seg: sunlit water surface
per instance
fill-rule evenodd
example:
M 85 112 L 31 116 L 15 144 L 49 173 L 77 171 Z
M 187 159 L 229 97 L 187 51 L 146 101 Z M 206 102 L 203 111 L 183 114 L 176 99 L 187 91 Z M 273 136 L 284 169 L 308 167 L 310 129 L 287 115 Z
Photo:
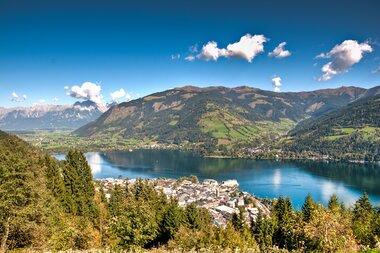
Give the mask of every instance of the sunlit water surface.
M 237 179 L 240 185 L 240 190 L 249 192 L 260 197 L 276 198 L 281 195 L 290 197 L 295 207 L 300 208 L 307 194 L 310 193 L 314 199 L 324 204 L 328 202 L 331 195 L 335 194 L 348 205 L 352 204 L 363 192 L 367 192 L 373 204 L 380 205 L 380 166 L 329 162 L 299 161 L 278 161 L 239 159 L 227 159 L 205 158 L 192 153 L 176 151 L 160 150 L 135 150 L 131 152 L 119 151 L 85 153 L 95 178 L 119 177 L 118 176 L 133 178 L 155 178 L 162 177 L 177 178 L 183 176 L 196 175 L 200 180 L 211 178 L 218 180 Z M 64 155 L 56 155 L 57 159 L 64 159 Z

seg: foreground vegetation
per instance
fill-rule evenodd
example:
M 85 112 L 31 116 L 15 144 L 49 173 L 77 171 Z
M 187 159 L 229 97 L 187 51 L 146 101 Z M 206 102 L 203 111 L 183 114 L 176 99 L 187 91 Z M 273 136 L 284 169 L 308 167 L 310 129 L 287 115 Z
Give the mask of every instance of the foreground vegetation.
M 175 251 L 205 250 L 219 252 L 238 249 L 243 252 L 285 252 L 289 251 L 302 252 L 308 251 L 323 252 L 352 252 L 379 248 L 380 228 L 380 210 L 372 206 L 365 193 L 352 207 L 346 208 L 334 195 L 326 208 L 307 197 L 301 211 L 294 211 L 290 199 L 281 197 L 274 201 L 270 216 L 265 217 L 260 213 L 255 221 L 245 224 L 242 212 L 233 216 L 230 223 L 224 228 L 214 226 L 207 211 L 190 205 L 185 208 L 178 207 L 176 200 L 166 198 L 164 194 L 155 191 L 153 187 L 144 180 L 138 180 L 135 184 L 124 187 L 115 186 L 109 200 L 105 198 L 101 187 L 94 184 L 90 169 L 81 151 L 70 150 L 65 161 L 60 162 L 36 151 L 32 146 L 13 136 L 0 132 L 0 252 L 24 250 L 86 250 L 97 249 L 113 251 L 151 249 L 158 251 L 170 250 Z

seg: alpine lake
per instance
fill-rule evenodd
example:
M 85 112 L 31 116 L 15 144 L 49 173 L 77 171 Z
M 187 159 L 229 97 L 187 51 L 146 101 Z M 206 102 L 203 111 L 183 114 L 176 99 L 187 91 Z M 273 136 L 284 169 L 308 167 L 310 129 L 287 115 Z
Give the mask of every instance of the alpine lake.
M 236 159 L 206 158 L 193 153 L 169 150 L 133 150 L 131 151 L 93 152 L 85 154 L 93 173 L 94 178 L 116 178 L 120 176 L 124 178 L 176 178 L 193 175 L 197 176 L 201 180 L 211 178 L 220 181 L 231 179 L 237 179 L 240 191 L 246 191 L 260 197 L 277 198 L 281 196 L 289 196 L 295 208 L 300 209 L 308 192 L 317 201 L 326 205 L 331 195 L 335 194 L 347 205 L 351 205 L 361 196 L 363 192 L 367 192 L 373 205 L 380 205 L 380 166 L 372 164 L 358 164 L 338 162 L 302 160 L 290 161 Z M 56 155 L 56 159 L 64 159 L 65 155 Z

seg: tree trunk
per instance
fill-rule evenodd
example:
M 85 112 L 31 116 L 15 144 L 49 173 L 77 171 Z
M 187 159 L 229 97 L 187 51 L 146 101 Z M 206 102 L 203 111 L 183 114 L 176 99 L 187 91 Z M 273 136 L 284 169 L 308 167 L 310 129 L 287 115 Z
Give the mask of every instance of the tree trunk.
M 10 218 L 12 217 L 8 217 L 6 221 L 5 222 L 4 228 L 4 232 L 1 242 L 0 249 L 0 253 L 5 253 L 7 249 L 7 242 L 9 234 L 10 226 Z

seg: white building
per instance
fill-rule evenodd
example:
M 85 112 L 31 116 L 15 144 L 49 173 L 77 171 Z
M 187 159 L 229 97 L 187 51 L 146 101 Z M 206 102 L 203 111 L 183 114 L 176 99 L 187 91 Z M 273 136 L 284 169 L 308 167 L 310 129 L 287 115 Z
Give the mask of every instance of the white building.
M 238 180 L 225 180 L 227 181 L 223 181 L 221 185 L 223 186 L 232 187 L 238 187 L 239 185 L 237 181 Z

